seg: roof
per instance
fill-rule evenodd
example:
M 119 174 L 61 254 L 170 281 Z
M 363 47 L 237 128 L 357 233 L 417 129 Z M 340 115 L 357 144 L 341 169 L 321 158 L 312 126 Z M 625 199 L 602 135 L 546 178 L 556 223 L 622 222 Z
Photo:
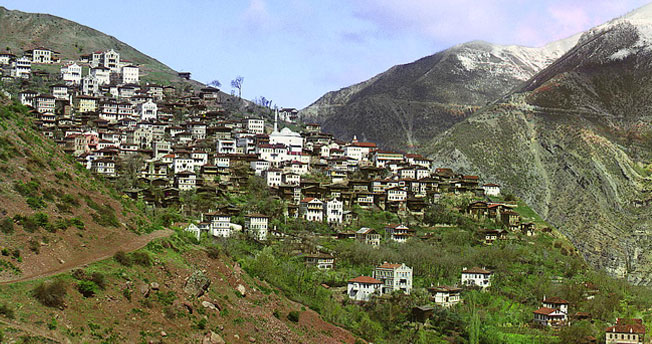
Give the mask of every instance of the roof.
M 474 267 L 472 268 L 463 270 L 462 273 L 467 273 L 484 274 L 492 274 L 492 271 L 484 269 L 478 267 Z
M 357 283 L 376 284 L 382 284 L 382 282 L 372 277 L 366 276 L 360 276 L 349 280 L 348 282 L 351 283 Z
M 561 298 L 557 297 L 552 297 L 550 298 L 545 298 L 543 301 L 543 303 L 554 304 L 568 304 L 569 302 Z
M 438 286 L 436 287 L 427 288 L 431 291 L 438 292 L 459 292 L 463 289 L 457 287 L 445 286 Z
M 376 231 L 372 228 L 368 228 L 364 227 L 355 232 L 358 234 L 369 234 Z
M 251 213 L 253 214 L 249 214 L 244 217 L 255 218 L 269 218 L 268 216 L 258 213 Z
M 645 334 L 646 332 L 645 326 L 642 323 L 642 319 L 625 319 L 617 318 L 617 324 L 613 326 L 609 327 L 605 330 L 606 332 L 623 333 L 628 333 Z
M 549 315 L 557 311 L 556 309 L 546 307 L 542 307 L 534 311 L 532 313 L 544 315 Z
M 377 267 L 378 268 L 390 269 L 394 269 L 398 268 L 402 266 L 402 264 L 395 264 L 384 262 L 383 264 Z

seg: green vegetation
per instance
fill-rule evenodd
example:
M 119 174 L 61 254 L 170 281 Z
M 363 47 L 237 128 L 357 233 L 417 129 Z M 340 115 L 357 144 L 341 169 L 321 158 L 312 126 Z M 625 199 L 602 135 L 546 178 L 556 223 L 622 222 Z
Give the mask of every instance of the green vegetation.
M 49 281 L 41 282 L 37 287 L 32 290 L 32 296 L 38 300 L 42 305 L 49 307 L 55 307 L 59 308 L 65 306 L 65 297 L 67 293 L 67 288 L 66 284 L 63 280 L 59 279 L 55 279 Z

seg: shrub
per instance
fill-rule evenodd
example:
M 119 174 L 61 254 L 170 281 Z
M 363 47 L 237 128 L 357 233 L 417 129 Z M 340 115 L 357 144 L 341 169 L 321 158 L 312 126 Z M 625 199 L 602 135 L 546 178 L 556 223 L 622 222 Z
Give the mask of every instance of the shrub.
M 83 280 L 77 283 L 77 290 L 85 297 L 89 297 L 93 296 L 97 293 L 98 289 L 98 286 L 92 281 L 87 280 Z
M 130 257 L 123 251 L 119 251 L 115 253 L 113 258 L 119 263 L 124 266 L 130 266 L 132 265 L 132 261 Z
M 152 260 L 149 254 L 145 252 L 135 252 L 131 254 L 131 259 L 133 262 L 135 264 L 147 267 L 152 265 Z
M 278 319 L 280 319 L 280 313 L 277 309 L 273 311 L 273 316 L 277 318 Z
M 28 242 L 29 248 L 30 250 L 35 253 L 38 254 L 40 253 L 40 245 L 36 240 L 32 239 Z
M 31 197 L 31 196 L 26 198 L 26 201 L 30 208 L 36 210 L 44 208 L 47 206 L 43 199 L 39 197 Z
M 156 293 L 156 295 L 157 301 L 163 305 L 169 306 L 173 304 L 174 300 L 178 299 L 177 298 L 176 295 L 174 291 L 169 291 L 167 292 L 160 292 Z
M 9 256 L 9 250 L 7 248 L 3 248 L 1 252 L 3 256 Z
M 102 290 L 106 289 L 106 279 L 104 274 L 99 272 L 93 272 L 89 280 L 93 282 Z
M 219 247 L 217 246 L 208 246 L 206 252 L 207 252 L 207 256 L 212 259 L 218 259 L 221 251 Z
M 67 293 L 66 286 L 65 282 L 56 278 L 55 280 L 48 281 L 40 283 L 36 288 L 32 290 L 32 296 L 45 306 L 52 307 L 62 307 L 66 304 L 64 299 Z
M 12 251 L 12 256 L 16 259 L 20 258 L 20 250 L 17 248 Z
M 14 231 L 14 223 L 12 219 L 10 218 L 5 218 L 1 221 L 0 222 L 0 231 L 5 234 L 12 234 Z
M 85 229 L 85 225 L 83 221 L 80 219 L 76 217 L 74 217 L 68 220 L 69 224 L 74 226 L 80 230 L 81 230 Z
M 290 311 L 287 316 L 288 320 L 292 321 L 293 322 L 297 322 L 299 321 L 299 317 L 300 315 L 298 311 Z
M 6 304 L 0 304 L 0 314 L 9 319 L 14 319 L 15 315 L 14 312 L 15 311 Z

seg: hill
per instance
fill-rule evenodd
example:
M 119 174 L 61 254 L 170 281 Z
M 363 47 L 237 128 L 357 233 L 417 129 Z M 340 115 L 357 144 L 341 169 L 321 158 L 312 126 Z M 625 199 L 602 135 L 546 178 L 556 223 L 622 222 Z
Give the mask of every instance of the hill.
M 515 46 L 501 46 L 479 41 L 462 44 L 411 63 L 396 66 L 364 82 L 336 91 L 328 93 L 300 112 L 303 117 L 323 124 L 324 129 L 343 139 L 349 139 L 354 135 L 376 142 L 382 146 L 400 149 L 419 148 L 431 138 L 461 121 L 482 106 L 503 96 L 551 63 L 574 45 L 578 37 L 575 36 L 540 48 L 531 48 Z
M 542 216 L 563 230 L 588 261 L 614 275 L 628 278 L 633 283 L 652 284 L 652 262 L 646 253 L 650 246 L 649 236 L 652 225 L 652 185 L 650 163 L 652 159 L 652 116 L 649 106 L 652 66 L 651 42 L 652 6 L 647 6 L 585 33 L 574 48 L 535 76 L 507 100 L 485 108 L 438 137 L 424 150 L 439 163 L 474 171 L 510 186 L 513 192 L 523 197 Z
M 22 51 L 43 46 L 61 53 L 61 60 L 76 60 L 81 55 L 88 54 L 95 51 L 113 49 L 121 54 L 121 59 L 125 59 L 141 66 L 142 81 L 166 84 L 184 82 L 174 70 L 157 60 L 142 53 L 130 46 L 113 37 L 91 28 L 72 21 L 48 14 L 28 13 L 15 10 L 8 10 L 0 5 L 0 43 L 3 51 L 8 49 L 16 54 L 22 53 Z

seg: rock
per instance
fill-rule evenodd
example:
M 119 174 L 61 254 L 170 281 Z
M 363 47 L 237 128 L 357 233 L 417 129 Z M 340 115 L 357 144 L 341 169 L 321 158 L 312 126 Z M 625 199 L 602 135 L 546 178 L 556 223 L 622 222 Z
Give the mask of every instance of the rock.
M 151 282 L 150 284 L 150 288 L 153 290 L 159 290 L 160 288 L 159 284 L 156 282 Z
M 193 313 L 193 308 L 191 304 L 187 302 L 183 302 L 182 306 L 191 314 Z
M 254 343 L 256 342 L 256 339 L 253 337 L 249 337 L 249 342 Z
M 215 311 L 219 311 L 219 309 L 212 303 L 208 301 L 202 301 L 202 303 L 201 303 L 203 307 L 211 309 Z
M 210 278 L 206 277 L 204 273 L 198 270 L 197 270 L 189 277 L 184 286 L 183 289 L 186 293 L 194 296 L 199 297 L 203 295 L 210 285 L 211 283 Z
M 148 297 L 150 293 L 150 289 L 148 285 L 144 285 L 140 287 L 140 291 L 143 296 L 143 297 L 147 298 Z
M 240 336 L 238 334 L 234 334 L 234 338 L 236 339 L 240 339 Z
M 60 264 L 64 264 L 66 262 L 64 260 L 60 259 L 58 259 L 58 260 Z
M 202 341 L 202 344 L 225 344 L 225 342 L 223 338 L 218 334 L 212 331 L 211 331 L 205 335 Z
M 238 284 L 238 286 L 236 288 L 237 291 L 240 292 L 241 295 L 244 296 L 246 295 L 246 291 L 245 287 L 241 284 Z
M 224 326 L 223 325 L 219 325 L 220 332 L 221 331 L 225 330 L 224 329 Z
M 168 334 L 164 331 L 161 331 L 160 334 L 162 337 L 166 337 L 167 335 Z

